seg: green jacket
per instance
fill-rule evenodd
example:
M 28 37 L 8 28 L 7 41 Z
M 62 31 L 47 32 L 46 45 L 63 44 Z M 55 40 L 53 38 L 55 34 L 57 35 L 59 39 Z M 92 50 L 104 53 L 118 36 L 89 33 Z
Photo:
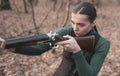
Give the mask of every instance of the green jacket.
M 79 75 L 80 76 L 97 76 L 97 75 L 101 68 L 107 54 L 109 50 L 110 46 L 110 42 L 101 36 L 100 37 L 97 43 L 94 51 L 95 51 L 91 58 L 89 58 L 90 55 L 91 54 L 86 51 L 82 50 L 81 51 L 71 55 L 72 59 L 74 60 L 77 71 Z M 50 48 L 49 44 L 45 43 L 47 44 L 39 44 L 37 45 L 24 47 L 16 49 L 15 52 L 16 53 L 24 54 L 29 55 L 39 55 L 49 50 L 50 50 Z M 61 29 L 56 32 L 57 34 L 62 36 L 66 35 L 70 35 L 73 36 L 74 32 L 72 31 L 72 27 L 68 26 L 66 27 L 65 27 Z M 97 33 L 93 28 L 87 35 L 91 35 Z M 91 62 L 88 62 L 89 61 Z

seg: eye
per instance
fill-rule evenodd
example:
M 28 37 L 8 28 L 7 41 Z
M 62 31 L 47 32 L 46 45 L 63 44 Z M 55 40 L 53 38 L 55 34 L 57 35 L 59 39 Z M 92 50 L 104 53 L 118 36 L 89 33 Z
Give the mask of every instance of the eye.
M 71 22 L 72 24 L 76 24 L 72 21 Z
M 85 25 L 84 23 L 78 23 L 76 24 L 82 27 L 86 26 Z

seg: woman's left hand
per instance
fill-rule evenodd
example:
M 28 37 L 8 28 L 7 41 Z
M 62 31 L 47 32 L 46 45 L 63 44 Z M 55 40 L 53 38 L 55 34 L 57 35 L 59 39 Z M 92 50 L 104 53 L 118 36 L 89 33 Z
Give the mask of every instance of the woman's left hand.
M 0 37 L 0 51 L 4 49 L 5 47 L 5 40 L 4 39 Z
M 67 35 L 66 36 L 62 36 L 68 40 L 58 42 L 55 44 L 60 45 L 62 45 L 65 49 L 65 51 L 71 52 L 75 53 L 81 50 L 81 49 L 76 40 L 74 40 L 76 39 L 71 36 Z

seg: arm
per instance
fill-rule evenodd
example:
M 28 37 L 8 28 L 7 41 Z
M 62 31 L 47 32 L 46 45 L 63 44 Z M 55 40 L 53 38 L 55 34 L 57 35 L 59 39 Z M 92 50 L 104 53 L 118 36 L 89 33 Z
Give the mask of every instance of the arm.
M 105 58 L 107 54 L 110 47 L 110 43 L 107 41 L 103 41 L 105 40 L 100 39 L 95 49 L 95 52 L 91 59 L 90 63 L 89 65 L 85 58 L 83 54 L 82 50 L 78 52 L 73 54 L 72 57 L 74 59 L 76 67 L 77 70 L 79 75 L 82 76 L 97 76 L 98 73 L 100 69 L 101 68 Z
M 39 55 L 43 53 L 48 50 L 50 50 L 50 48 L 49 44 L 45 43 L 47 44 L 43 43 L 45 44 L 32 45 L 34 46 L 28 46 L 20 48 L 16 48 L 14 52 L 15 53 L 23 54 L 28 55 Z

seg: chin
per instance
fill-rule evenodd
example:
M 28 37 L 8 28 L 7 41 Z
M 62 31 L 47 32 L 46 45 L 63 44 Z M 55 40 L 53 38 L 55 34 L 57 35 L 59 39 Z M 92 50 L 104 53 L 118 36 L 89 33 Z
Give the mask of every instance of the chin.
M 78 36 L 84 36 L 86 34 L 84 33 L 79 33 L 75 32 L 75 35 Z
M 77 36 L 85 36 L 82 34 L 74 34 Z
M 80 36 L 80 34 L 75 34 L 76 36 Z

